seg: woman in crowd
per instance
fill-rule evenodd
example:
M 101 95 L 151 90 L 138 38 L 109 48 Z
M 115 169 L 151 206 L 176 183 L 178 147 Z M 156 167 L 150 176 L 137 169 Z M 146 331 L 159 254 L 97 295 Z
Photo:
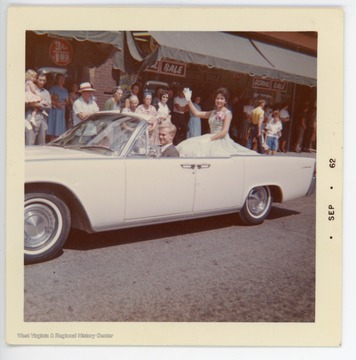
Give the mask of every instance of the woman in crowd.
M 169 98 L 169 94 L 168 91 L 165 91 L 161 92 L 159 97 L 159 101 L 157 105 L 157 120 L 159 125 L 163 124 L 167 124 L 171 123 L 171 119 L 170 110 L 167 104 Z
M 112 96 L 106 101 L 104 105 L 104 109 L 105 111 L 114 110 L 121 111 L 121 102 L 123 95 L 123 91 L 121 87 L 120 86 L 116 86 L 113 90 Z
M 198 117 L 194 116 L 194 115 L 190 110 L 190 118 L 188 124 L 188 128 L 189 128 L 188 132 L 187 137 L 188 138 L 199 136 L 201 136 L 201 119 Z M 193 104 L 195 108 L 199 111 L 201 111 L 201 106 L 199 105 L 201 101 L 201 97 L 196 95 Z
M 48 128 L 47 133 L 50 140 L 63 134 L 66 130 L 66 117 L 65 119 L 66 108 L 68 101 L 68 90 L 64 87 L 65 79 L 64 74 L 57 74 L 55 78 L 55 85 L 51 87 L 49 91 L 51 95 L 52 103 L 52 107 L 49 113 L 48 122 Z
M 135 113 L 139 104 L 139 100 L 137 96 L 135 95 L 131 95 L 129 99 L 129 106 L 124 108 L 122 111 L 122 113 Z
M 136 113 L 147 115 L 149 116 L 149 121 L 148 119 L 149 125 L 148 129 L 149 133 L 149 141 L 151 145 L 158 145 L 159 143 L 158 129 L 157 122 L 157 112 L 156 108 L 152 105 L 151 106 L 152 98 L 152 94 L 148 92 L 144 94 L 143 99 L 143 104 L 139 105 L 136 110 Z
M 241 153 L 246 154 L 256 154 L 255 152 L 244 147 L 234 142 L 229 136 L 229 130 L 232 117 L 232 113 L 227 107 L 229 97 L 227 89 L 223 88 L 220 88 L 215 91 L 215 109 L 210 111 L 200 111 L 196 109 L 191 100 L 192 91 L 188 89 L 184 89 L 184 95 L 188 103 L 188 105 L 193 115 L 202 119 L 208 119 L 210 128 L 210 133 L 197 137 L 190 138 L 178 144 L 177 148 L 181 156 L 228 156 Z
M 136 113 L 148 115 L 155 118 L 157 117 L 157 112 L 156 108 L 152 105 L 151 106 L 152 98 L 152 94 L 147 92 L 147 93 L 144 94 L 143 100 L 143 104 L 139 105 L 136 110 Z

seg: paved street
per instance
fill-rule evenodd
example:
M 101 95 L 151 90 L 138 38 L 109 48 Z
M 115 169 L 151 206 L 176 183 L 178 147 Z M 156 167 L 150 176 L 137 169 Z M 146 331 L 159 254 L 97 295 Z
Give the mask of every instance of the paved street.
M 80 232 L 73 233 L 60 256 L 50 262 L 25 266 L 25 321 L 110 321 L 135 321 L 272 322 L 309 322 L 314 320 L 315 262 L 315 195 L 273 207 L 269 217 L 261 226 L 243 226 L 237 215 L 222 216 L 90 235 Z

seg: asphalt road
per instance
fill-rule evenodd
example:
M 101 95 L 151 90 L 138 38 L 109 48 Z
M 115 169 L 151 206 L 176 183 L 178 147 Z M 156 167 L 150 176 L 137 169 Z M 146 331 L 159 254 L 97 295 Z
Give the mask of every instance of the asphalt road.
M 315 195 L 273 207 L 268 219 L 260 226 L 243 226 L 237 215 L 223 216 L 88 235 L 82 232 L 73 232 L 59 257 L 49 262 L 25 266 L 25 295 L 24 320 L 34 322 L 86 321 L 131 322 L 139 321 L 206 322 L 314 322 L 315 311 Z

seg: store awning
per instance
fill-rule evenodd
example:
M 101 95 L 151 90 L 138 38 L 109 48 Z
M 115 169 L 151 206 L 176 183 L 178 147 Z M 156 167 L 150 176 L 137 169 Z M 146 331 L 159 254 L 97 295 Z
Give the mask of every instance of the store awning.
M 272 65 L 273 63 L 273 68 L 271 71 L 271 75 L 278 71 L 278 79 L 301 84 L 315 86 L 317 77 L 317 61 L 316 57 L 311 56 L 275 46 L 253 40 L 251 41 L 255 46 Z
M 123 34 L 123 45 L 121 51 L 116 52 L 114 57 L 113 64 L 113 68 L 122 72 L 129 74 L 134 74 L 138 72 L 143 60 L 143 58 L 139 50 L 136 45 L 135 41 L 132 35 L 131 31 L 124 31 Z
M 146 58 L 141 67 L 143 69 L 154 64 L 157 60 L 166 59 L 178 60 L 188 63 L 204 65 L 210 67 L 259 76 L 288 81 L 304 85 L 316 86 L 317 63 L 317 59 L 314 57 L 244 38 L 220 32 L 175 32 L 177 31 L 157 32 L 152 31 L 151 35 L 157 43 L 157 48 Z
M 55 37 L 60 37 L 69 39 L 73 39 L 79 41 L 89 41 L 99 43 L 112 45 L 116 48 L 121 50 L 123 46 L 122 36 L 122 32 L 118 31 L 34 31 L 36 34 L 41 35 L 47 34 L 48 36 Z
M 73 59 L 72 63 L 80 66 L 97 67 L 103 64 L 117 52 L 123 51 L 123 32 L 117 31 L 50 31 L 38 31 L 28 32 L 26 45 L 34 63 L 40 67 L 50 63 L 48 57 L 48 50 L 51 43 L 52 39 L 62 39 L 70 42 L 73 49 Z

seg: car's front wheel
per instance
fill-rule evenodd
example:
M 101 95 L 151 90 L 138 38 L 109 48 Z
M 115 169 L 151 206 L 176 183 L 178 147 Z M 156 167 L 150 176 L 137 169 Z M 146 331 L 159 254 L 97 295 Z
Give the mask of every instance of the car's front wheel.
M 71 223 L 70 211 L 64 202 L 54 195 L 43 193 L 29 193 L 25 195 L 24 216 L 24 256 L 26 264 L 34 263 L 47 260 L 53 258 L 62 248 L 68 236 Z
M 250 190 L 246 199 L 244 206 L 239 214 L 242 221 L 246 224 L 250 225 L 254 225 L 262 223 L 264 219 L 268 216 L 272 206 L 272 196 L 269 187 L 265 186 L 259 186 L 261 187 L 256 187 Z

